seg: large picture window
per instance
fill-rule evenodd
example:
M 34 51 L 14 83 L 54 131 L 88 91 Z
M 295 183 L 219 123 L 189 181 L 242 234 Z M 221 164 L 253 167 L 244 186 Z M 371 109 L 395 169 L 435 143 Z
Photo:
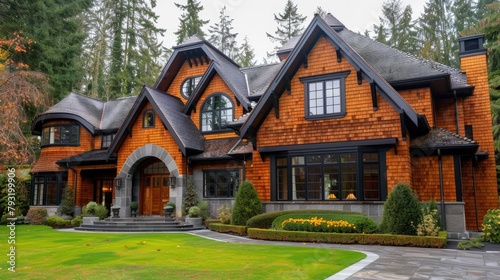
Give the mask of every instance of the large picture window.
M 304 83 L 305 103 L 305 116 L 309 119 L 318 119 L 337 117 L 341 117 L 345 115 L 345 78 L 349 73 L 350 71 L 338 73 L 302 78 L 299 80 Z
M 206 132 L 217 131 L 226 129 L 227 124 L 233 120 L 233 104 L 229 97 L 224 94 L 218 93 L 214 94 L 207 98 L 202 106 L 201 115 L 201 128 L 202 132 Z
M 64 188 L 67 186 L 67 173 L 47 173 L 42 175 L 34 175 L 31 193 L 31 201 L 32 205 L 60 205 L 62 197 Z
M 372 152 L 351 151 L 353 152 L 341 152 L 301 155 L 287 155 L 274 157 L 274 200 L 294 200 L 363 201 L 371 200 L 375 201 L 384 199 L 382 187 L 384 181 L 381 175 L 381 167 L 385 165 L 385 153 L 376 151 Z
M 80 125 L 56 125 L 52 126 L 43 128 L 42 133 L 42 137 L 41 144 L 42 146 L 51 145 L 79 145 L 79 133 Z
M 212 170 L 203 172 L 204 182 L 204 197 L 209 198 L 230 198 L 235 197 L 237 189 L 239 185 L 240 177 L 240 170 L 236 169 L 231 170 Z

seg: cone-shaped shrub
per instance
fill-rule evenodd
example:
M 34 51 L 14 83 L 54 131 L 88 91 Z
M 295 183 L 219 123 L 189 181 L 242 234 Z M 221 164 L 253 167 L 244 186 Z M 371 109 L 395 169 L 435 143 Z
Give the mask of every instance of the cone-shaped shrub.
M 246 225 L 247 220 L 254 216 L 262 213 L 262 204 L 255 189 L 253 185 L 250 181 L 244 181 L 239 187 L 238 191 L 237 191 L 235 203 L 233 209 L 231 221 L 232 225 L 239 225 L 243 226 Z
M 398 183 L 391 192 L 384 205 L 384 209 L 382 222 L 380 226 L 382 231 L 393 234 L 412 235 L 417 235 L 416 231 L 417 225 L 421 222 L 422 218 L 421 208 L 416 195 L 414 194 L 409 186 L 403 183 Z

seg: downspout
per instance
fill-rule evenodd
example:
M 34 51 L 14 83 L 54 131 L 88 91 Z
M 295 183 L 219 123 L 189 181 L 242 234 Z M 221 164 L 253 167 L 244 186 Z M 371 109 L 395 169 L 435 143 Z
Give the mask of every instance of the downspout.
M 453 92 L 455 100 L 455 111 L 456 127 L 456 134 L 460 134 L 459 128 L 459 124 L 458 107 L 458 103 L 456 91 L 455 89 Z
M 438 156 L 439 176 L 440 186 L 440 194 L 441 210 L 442 224 L 445 230 L 446 230 L 446 216 L 445 207 L 444 194 L 444 190 L 443 175 L 442 164 L 441 149 L 439 149 L 437 150 Z
M 246 155 L 243 155 L 243 161 L 242 165 L 243 171 L 242 169 L 243 173 L 243 181 L 247 180 L 246 179 Z
M 476 188 L 475 171 L 475 166 L 476 158 L 475 155 L 472 159 L 472 179 L 474 195 L 474 204 L 475 212 L 476 228 L 478 232 L 479 230 L 479 222 L 478 218 L 477 199 L 477 192 Z

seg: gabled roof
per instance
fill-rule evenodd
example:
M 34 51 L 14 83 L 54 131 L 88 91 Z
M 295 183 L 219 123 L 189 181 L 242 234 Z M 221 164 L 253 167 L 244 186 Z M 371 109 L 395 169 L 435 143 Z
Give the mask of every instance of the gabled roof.
M 72 92 L 59 102 L 43 113 L 37 116 L 32 125 L 32 134 L 40 134 L 44 122 L 49 120 L 68 119 L 74 120 L 79 122 L 93 134 L 103 132 L 113 132 L 118 130 L 135 100 L 136 97 L 131 97 L 123 98 L 113 101 L 104 102 L 83 95 L 77 94 Z
M 228 155 L 231 149 L 235 144 L 239 142 L 239 138 L 226 138 L 224 139 L 213 139 L 205 141 L 205 148 L 203 152 L 199 154 L 189 157 L 190 161 L 200 161 L 221 160 L 225 160 L 234 158 Z
M 163 123 L 175 140 L 180 150 L 185 156 L 190 154 L 202 152 L 204 149 L 204 137 L 188 116 L 182 113 L 184 105 L 180 99 L 152 88 L 145 86 L 138 97 L 120 129 L 119 130 L 113 142 L 108 150 L 108 158 L 117 151 L 125 139 L 128 135 L 129 131 L 140 115 L 142 109 L 147 102 L 151 103 L 155 111 L 159 116 Z
M 273 80 L 241 129 L 240 134 L 243 138 L 255 133 L 273 107 L 272 96 L 275 94 L 282 94 L 286 87 L 287 79 L 293 76 L 303 62 L 303 58 L 312 48 L 320 36 L 324 36 L 341 54 L 343 59 L 347 59 L 362 75 L 368 81 L 375 84 L 378 93 L 394 107 L 399 113 L 403 113 L 409 124 L 415 127 L 426 126 L 426 122 L 425 118 L 417 113 L 381 75 L 375 70 L 336 32 L 344 27 L 332 16 L 327 17 L 327 21 L 335 25 L 331 26 L 317 14 L 301 37 L 278 73 Z

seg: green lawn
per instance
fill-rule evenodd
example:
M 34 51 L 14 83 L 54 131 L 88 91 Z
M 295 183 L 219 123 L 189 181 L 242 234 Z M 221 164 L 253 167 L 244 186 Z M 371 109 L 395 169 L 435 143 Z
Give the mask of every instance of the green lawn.
M 25 226 L 16 227 L 16 273 L 9 272 L 6 253 L 9 253 L 8 229 L 5 225 L 0 227 L 0 279 L 323 279 L 366 257 L 363 253 L 340 250 L 294 246 L 247 245 L 218 242 L 183 233 L 116 234 L 98 233 L 60 232 L 45 226 Z

